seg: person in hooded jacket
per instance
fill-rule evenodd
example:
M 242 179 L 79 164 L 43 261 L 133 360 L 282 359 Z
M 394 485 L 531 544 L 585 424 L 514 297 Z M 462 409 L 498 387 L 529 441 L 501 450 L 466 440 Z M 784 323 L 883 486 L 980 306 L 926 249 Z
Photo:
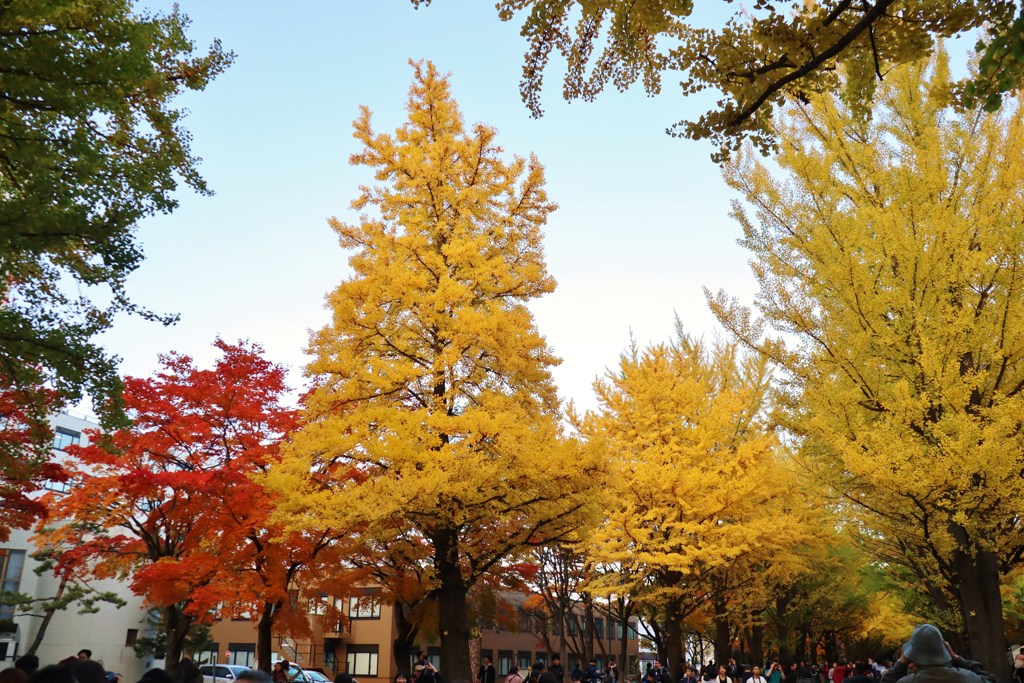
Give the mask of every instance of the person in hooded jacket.
M 915 628 L 909 640 L 903 647 L 901 657 L 882 677 L 882 683 L 996 683 L 995 678 L 985 670 L 981 664 L 958 656 L 944 639 L 939 629 L 931 624 L 922 624 Z M 914 664 L 914 669 L 910 672 L 910 664 Z

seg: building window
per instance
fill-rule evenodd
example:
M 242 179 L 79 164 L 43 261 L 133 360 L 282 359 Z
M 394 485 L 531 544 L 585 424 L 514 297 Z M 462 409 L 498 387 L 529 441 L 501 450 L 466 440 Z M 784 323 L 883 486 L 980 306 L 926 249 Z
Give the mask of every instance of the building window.
M 125 643 L 125 647 L 129 647 L 134 646 L 136 642 L 138 637 L 139 629 L 127 629 Z
M 524 678 L 526 678 L 527 673 L 531 667 L 531 652 L 527 651 L 518 651 L 518 661 L 517 665 Z
M 65 481 L 55 481 L 49 480 L 44 482 L 43 488 L 48 491 L 64 494 L 69 493 L 72 487 L 71 482 Z
M 326 614 L 327 610 L 326 594 L 321 594 L 318 596 L 309 598 L 307 601 L 307 615 L 313 615 L 322 616 Z
M 496 664 L 497 668 L 497 675 L 502 676 L 507 676 L 509 673 L 513 665 L 513 651 L 499 650 L 498 655 L 498 660 Z
M 81 441 L 81 434 L 82 433 L 59 426 L 55 428 L 53 447 L 57 450 L 64 451 L 68 445 L 79 445 Z
M 24 566 L 26 551 L 0 548 L 0 587 L 0 591 L 7 593 L 17 593 L 20 586 L 20 579 Z M 15 608 L 9 605 L 0 605 L 0 620 L 8 621 L 13 620 Z
M 378 670 L 378 645 L 349 645 L 347 648 L 347 673 L 354 676 L 376 677 Z
M 547 653 L 538 651 L 536 654 L 536 662 L 537 662 L 544 666 L 544 668 L 547 668 L 547 662 L 548 660 Z
M 200 665 L 211 665 L 216 664 L 219 650 L 219 643 L 213 643 L 205 650 L 192 653 L 192 658 L 195 664 Z
M 636 622 L 630 622 L 628 626 L 627 634 L 628 640 L 637 640 Z
M 228 650 L 227 664 L 239 665 L 248 667 L 252 667 L 255 659 L 255 644 L 251 643 L 229 643 Z
M 594 634 L 595 638 L 600 639 L 604 638 L 604 618 L 598 618 L 594 620 Z
M 348 615 L 350 619 L 380 619 L 381 613 L 381 609 L 379 593 L 379 589 L 364 589 L 360 595 L 349 596 Z
M 569 614 L 567 617 L 567 630 L 569 636 L 577 636 L 579 633 L 579 624 L 577 619 L 575 615 Z
M 436 669 L 440 670 L 441 660 L 441 647 L 429 647 L 427 650 L 427 659 Z

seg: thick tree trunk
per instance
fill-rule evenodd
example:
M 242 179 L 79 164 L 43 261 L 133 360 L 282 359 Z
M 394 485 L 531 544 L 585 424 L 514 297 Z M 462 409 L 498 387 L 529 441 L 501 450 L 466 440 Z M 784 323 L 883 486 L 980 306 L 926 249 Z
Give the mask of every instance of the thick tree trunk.
M 396 672 L 404 672 L 408 675 L 411 671 L 412 661 L 415 654 L 413 650 L 419 628 L 411 619 L 409 615 L 411 609 L 409 605 L 396 603 L 395 607 L 396 635 L 393 641 L 393 655 L 396 668 Z
M 470 681 L 474 678 L 470 665 L 467 602 L 468 587 L 461 571 L 458 534 L 455 530 L 443 529 L 434 534 L 434 566 L 440 586 L 433 592 L 438 602 L 441 651 L 441 674 L 444 680 L 453 681 L 463 680 Z
M 272 637 L 275 612 L 281 607 L 280 603 L 269 602 L 264 602 L 257 628 L 257 641 L 256 645 L 257 665 L 259 669 L 268 673 L 272 673 Z
M 792 629 L 789 617 L 786 613 L 790 603 L 788 596 L 777 598 L 776 603 L 775 620 L 776 632 L 778 647 L 778 657 L 780 662 L 788 662 L 792 661 L 792 651 L 790 650 L 792 635 Z
M 583 634 L 584 660 L 585 666 L 594 659 L 594 646 L 595 634 L 594 609 L 591 601 L 588 598 L 585 603 L 584 612 Z
M 762 625 L 756 623 L 751 626 L 748 641 L 751 663 L 763 666 L 765 661 L 763 646 L 764 638 L 764 630 Z
M 57 610 L 52 607 L 45 611 L 32 643 L 24 654 L 30 655 L 34 655 L 42 643 L 49 624 Z M 57 592 L 55 596 L 50 602 L 55 603 L 59 602 L 65 591 L 68 581 L 67 577 L 62 575 L 59 583 Z
M 673 600 L 667 605 L 665 613 L 665 665 L 671 673 L 674 681 L 678 681 L 682 676 L 680 668 L 680 662 L 682 658 L 682 619 L 680 613 L 680 606 L 678 600 Z
M 973 556 L 964 551 L 961 544 L 961 550 L 955 551 L 953 563 L 958 579 L 959 605 L 969 649 L 964 655 L 982 663 L 989 672 L 1002 682 L 1009 679 L 1006 663 L 1006 646 L 1000 587 L 998 559 L 995 553 L 990 551 L 976 552 Z
M 719 664 L 727 663 L 731 655 L 731 633 L 727 610 L 727 603 L 725 597 L 720 592 L 716 592 L 713 600 L 714 612 L 715 639 L 714 644 L 715 662 Z

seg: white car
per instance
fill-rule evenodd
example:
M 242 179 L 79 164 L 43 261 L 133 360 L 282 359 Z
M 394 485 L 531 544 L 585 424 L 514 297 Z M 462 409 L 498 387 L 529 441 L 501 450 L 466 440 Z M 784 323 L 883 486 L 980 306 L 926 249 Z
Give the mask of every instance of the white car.
M 204 665 L 200 667 L 200 672 L 203 677 L 203 683 L 233 683 L 237 678 L 239 674 L 250 671 L 249 667 L 238 665 L 219 664 L 217 665 Z
M 321 672 L 307 669 L 303 669 L 303 671 L 312 683 L 333 683 L 333 681 Z

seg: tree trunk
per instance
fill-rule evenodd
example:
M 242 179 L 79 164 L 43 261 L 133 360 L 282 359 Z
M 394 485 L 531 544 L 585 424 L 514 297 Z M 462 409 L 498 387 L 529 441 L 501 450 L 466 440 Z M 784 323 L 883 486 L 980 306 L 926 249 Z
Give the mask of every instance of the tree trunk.
M 673 677 L 672 680 L 677 681 L 682 677 L 682 673 L 679 669 L 682 656 L 682 619 L 680 615 L 680 605 L 678 600 L 671 600 L 666 607 L 665 616 L 665 665 Z
M 750 636 L 748 639 L 748 643 L 750 651 L 751 663 L 760 666 L 764 666 L 765 660 L 763 646 L 764 636 L 764 629 L 762 625 L 756 623 L 751 625 L 750 630 Z
M 444 680 L 453 681 L 463 680 L 470 681 L 474 678 L 469 659 L 469 630 L 467 622 L 467 601 L 468 587 L 461 571 L 458 532 L 450 529 L 442 529 L 434 534 L 434 566 L 440 585 L 434 592 L 438 602 L 441 651 L 441 674 Z
M 413 623 L 410 617 L 411 606 L 404 603 L 396 603 L 394 612 L 396 625 L 396 635 L 393 641 L 393 656 L 396 667 L 396 672 L 410 673 L 413 658 L 415 641 L 419 631 L 419 626 Z
M 595 630 L 594 611 L 592 602 L 589 598 L 585 598 L 583 631 L 584 663 L 585 665 L 594 659 L 594 650 Z
M 165 669 L 180 662 L 184 647 L 184 643 L 192 622 L 192 618 L 184 614 L 175 604 L 162 608 L 165 620 L 166 636 L 164 663 Z
M 257 661 L 257 668 L 268 673 L 272 673 L 272 637 L 274 618 L 281 605 L 279 602 L 273 602 L 265 601 L 257 627 L 257 641 L 256 645 Z
M 727 611 L 727 603 L 723 594 L 717 590 L 713 600 L 714 612 L 715 640 L 714 642 L 715 662 L 719 664 L 727 663 L 731 655 L 731 633 Z
M 777 596 L 775 607 L 775 618 L 776 638 L 778 646 L 778 658 L 781 664 L 792 660 L 792 653 L 790 649 L 792 634 L 792 629 L 789 615 L 787 614 L 791 601 L 791 597 L 788 590 L 784 595 Z
M 56 611 L 56 607 L 51 607 L 45 611 L 32 643 L 26 651 L 25 655 L 34 655 L 42 643 L 49 624 Z M 67 577 L 62 574 L 56 594 L 49 602 L 52 604 L 59 603 L 65 591 L 68 581 Z
M 966 656 L 979 662 L 1001 682 L 1009 679 L 1006 663 L 1006 646 L 1000 587 L 998 560 L 996 553 L 989 551 L 979 551 L 972 555 L 964 550 L 964 543 L 954 554 L 952 563 L 958 578 L 959 607 L 966 634 L 969 649 Z
M 628 643 L 629 621 L 629 613 L 627 612 L 622 623 L 620 639 L 619 658 L 620 673 L 619 678 L 621 683 L 629 680 L 632 673 L 628 659 Z

